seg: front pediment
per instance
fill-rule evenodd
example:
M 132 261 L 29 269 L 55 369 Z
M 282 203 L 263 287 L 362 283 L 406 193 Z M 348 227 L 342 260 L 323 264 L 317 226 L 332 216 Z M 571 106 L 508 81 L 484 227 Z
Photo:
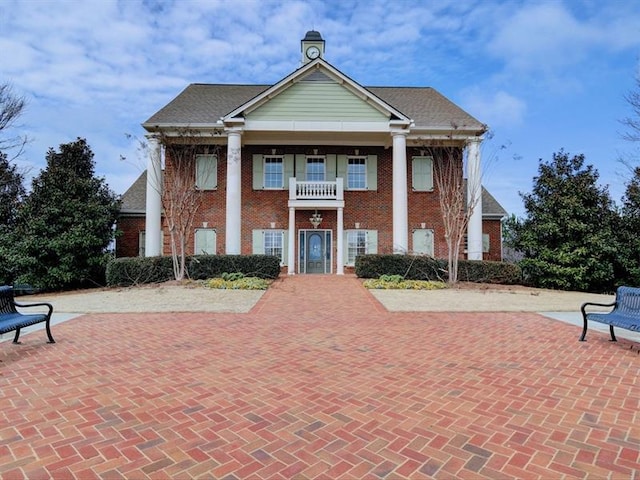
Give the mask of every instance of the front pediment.
M 281 128 L 331 130 L 335 128 L 342 131 L 350 129 L 372 131 L 388 130 L 390 121 L 404 121 L 409 125 L 409 119 L 389 105 L 321 59 L 317 59 L 296 71 L 244 105 L 237 108 L 222 120 L 231 123 L 241 120 L 248 130 L 256 129 L 277 130 Z
M 357 95 L 344 85 L 320 71 L 314 71 L 299 80 L 277 95 L 246 114 L 246 121 L 281 121 L 378 122 L 390 121 L 389 114 L 381 111 L 369 103 L 367 98 Z

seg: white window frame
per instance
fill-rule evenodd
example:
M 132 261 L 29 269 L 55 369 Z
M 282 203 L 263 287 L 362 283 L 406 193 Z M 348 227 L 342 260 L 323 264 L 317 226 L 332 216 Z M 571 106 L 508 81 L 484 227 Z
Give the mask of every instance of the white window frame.
M 215 229 L 209 228 L 196 228 L 194 232 L 194 255 L 215 255 L 216 253 L 217 234 Z M 205 248 L 200 248 L 200 245 L 198 243 L 198 232 L 212 233 L 213 236 L 212 241 L 212 250 L 207 251 L 205 245 Z
M 434 189 L 434 163 L 432 156 L 412 156 L 412 189 L 415 191 L 419 191 L 432 192 Z M 427 167 L 428 171 L 418 175 L 416 165 L 421 162 L 428 162 Z
M 358 155 L 352 156 L 347 156 L 347 183 L 346 188 L 353 191 L 364 190 L 368 190 L 368 181 L 367 177 L 368 167 L 368 156 Z M 364 185 L 355 187 L 351 185 L 351 178 L 360 178 L 360 174 L 356 177 L 352 176 L 354 175 L 350 168 L 352 160 L 357 160 L 363 162 L 358 164 L 359 167 L 361 165 L 364 169 L 362 176 L 364 177 Z
M 284 168 L 285 168 L 283 155 L 263 155 L 263 185 L 265 190 L 280 190 L 284 188 Z M 278 185 L 268 185 L 267 176 L 268 175 L 267 168 L 267 164 L 277 164 L 279 163 L 280 167 L 280 181 Z M 271 162 L 271 160 L 278 160 L 279 162 Z
M 284 261 L 284 256 L 285 252 L 284 245 L 285 241 L 284 236 L 284 232 L 281 230 L 273 230 L 269 229 L 263 231 L 263 250 L 264 254 L 269 255 L 279 256 L 281 260 L 281 265 Z M 271 252 L 267 246 L 268 238 L 271 238 L 271 241 L 276 240 L 275 244 L 279 240 L 279 246 L 275 245 L 271 247 Z M 273 252 L 279 250 L 279 255 Z
M 217 168 L 218 160 L 216 155 L 210 154 L 197 154 L 195 164 L 196 164 L 195 183 L 197 190 L 217 190 Z M 202 162 L 206 162 L 204 166 Z

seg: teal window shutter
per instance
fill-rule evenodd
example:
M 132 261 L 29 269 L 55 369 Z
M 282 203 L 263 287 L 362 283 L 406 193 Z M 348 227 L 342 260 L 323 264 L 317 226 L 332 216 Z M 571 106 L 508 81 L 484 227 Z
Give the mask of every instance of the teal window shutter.
M 264 188 L 263 179 L 263 154 L 253 154 L 253 190 L 261 190 Z
M 367 230 L 366 233 L 367 237 L 366 244 L 366 254 L 376 254 L 378 250 L 378 234 L 377 230 Z
M 217 157 L 214 155 L 196 155 L 196 187 L 201 190 L 212 190 L 217 188 Z
M 215 230 L 211 229 L 196 229 L 195 234 L 195 255 L 202 255 L 206 254 L 211 255 L 216 255 L 216 235 Z
M 377 155 L 368 155 L 367 162 L 367 189 L 373 191 L 377 191 Z
M 325 159 L 326 167 L 326 180 L 334 182 L 336 179 L 337 164 L 336 166 L 337 159 L 337 154 L 327 154 Z
M 433 191 L 433 162 L 432 157 L 420 156 L 412 158 L 412 188 L 416 191 Z
M 434 256 L 434 246 L 433 239 L 434 237 L 433 230 L 429 229 L 417 229 L 413 231 L 413 253 L 420 255 L 425 255 Z
M 257 229 L 252 231 L 252 254 L 264 254 L 263 237 L 263 230 Z
M 344 178 L 344 188 L 348 190 L 348 185 L 347 176 L 348 166 L 347 155 L 337 155 L 337 167 L 336 178 Z
M 284 189 L 287 190 L 289 189 L 289 179 L 295 176 L 294 171 L 294 154 L 284 154 Z
M 283 237 L 282 242 L 283 248 L 282 265 L 288 265 L 288 230 L 283 230 L 282 233 Z

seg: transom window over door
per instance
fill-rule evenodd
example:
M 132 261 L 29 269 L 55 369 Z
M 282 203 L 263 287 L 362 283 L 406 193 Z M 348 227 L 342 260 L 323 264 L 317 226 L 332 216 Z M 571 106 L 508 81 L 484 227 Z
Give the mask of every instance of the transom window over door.
M 325 158 L 321 156 L 308 156 L 306 164 L 306 181 L 325 181 Z
M 348 157 L 347 176 L 347 187 L 352 190 L 363 189 L 367 188 L 367 181 L 366 171 L 367 173 L 366 157 Z
M 264 188 L 283 189 L 283 160 L 282 156 L 264 156 Z

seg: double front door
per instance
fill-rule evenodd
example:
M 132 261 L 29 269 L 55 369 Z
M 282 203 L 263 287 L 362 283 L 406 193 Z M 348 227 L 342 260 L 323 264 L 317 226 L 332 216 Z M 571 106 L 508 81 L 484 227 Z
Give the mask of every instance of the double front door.
M 299 243 L 300 263 L 301 273 L 314 274 L 318 274 L 331 273 L 331 230 L 309 230 L 299 230 Z

